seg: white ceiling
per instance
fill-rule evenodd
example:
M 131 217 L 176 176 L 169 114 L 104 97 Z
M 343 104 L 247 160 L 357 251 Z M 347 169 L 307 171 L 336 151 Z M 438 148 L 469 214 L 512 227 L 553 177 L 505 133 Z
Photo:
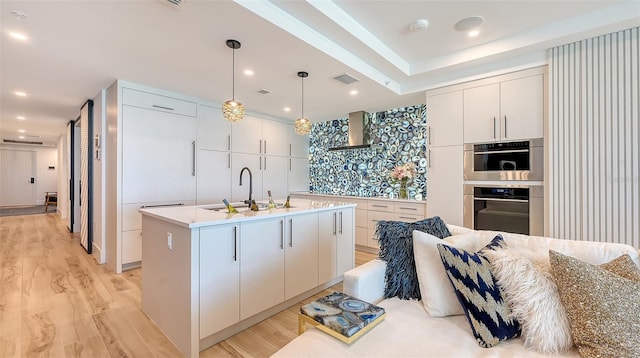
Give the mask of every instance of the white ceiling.
M 4 1 L 0 1 L 0 136 L 4 139 L 18 139 L 18 135 L 26 135 L 25 139 L 55 144 L 68 121 L 77 118 L 82 104 L 118 79 L 170 90 L 220 103 L 231 98 L 231 51 L 225 44 L 226 39 L 238 39 L 243 45 L 236 53 L 236 97 L 251 111 L 291 120 L 299 116 L 301 101 L 299 71 L 308 71 L 310 75 L 305 81 L 305 116 L 315 121 L 335 119 L 357 110 L 376 111 L 424 102 L 424 90 L 497 73 L 501 73 L 546 63 L 546 48 L 598 35 L 640 25 L 640 2 L 612 0 L 562 1 L 363 1 L 349 0 L 269 1 L 243 0 L 229 1 L 185 0 L 178 8 L 164 0 L 97 1 Z M 455 22 L 467 16 L 483 16 L 479 37 L 472 38 L 454 29 Z M 409 31 L 409 23 L 421 18 L 429 20 L 429 28 L 416 32 Z M 344 73 L 355 76 L 360 82 L 345 85 L 331 78 Z M 8 35 L 11 31 L 25 33 L 29 40 L 19 42 Z M 10 13 L 17 10 L 27 15 L 22 20 Z M 241 72 L 251 68 L 255 74 L 249 78 Z M 273 91 L 265 96 L 256 92 L 261 88 Z M 15 90 L 29 94 L 21 98 L 14 95 Z M 348 93 L 355 89 L 359 92 L 355 97 Z M 283 112 L 286 105 L 292 112 Z

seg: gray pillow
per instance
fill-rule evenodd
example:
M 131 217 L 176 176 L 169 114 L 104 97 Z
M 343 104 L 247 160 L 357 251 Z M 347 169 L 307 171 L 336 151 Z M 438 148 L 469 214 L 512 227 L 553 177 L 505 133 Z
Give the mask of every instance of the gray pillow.
M 446 225 L 438 216 L 411 223 L 396 221 L 378 221 L 376 228 L 376 234 L 380 245 L 379 258 L 387 263 L 385 275 L 385 287 L 384 298 L 396 297 L 407 300 L 413 299 L 420 300 L 421 296 L 418 282 L 413 249 L 413 238 L 412 234 L 414 230 L 422 231 L 442 239 L 451 235 Z

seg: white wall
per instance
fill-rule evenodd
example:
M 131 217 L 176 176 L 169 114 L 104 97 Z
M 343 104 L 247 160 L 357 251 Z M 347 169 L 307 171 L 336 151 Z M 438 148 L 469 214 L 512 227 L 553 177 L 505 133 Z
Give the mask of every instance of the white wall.
M 92 254 L 98 263 L 102 264 L 106 262 L 106 244 L 105 225 L 105 212 L 104 208 L 105 198 L 104 179 L 106 162 L 103 159 L 106 145 L 105 136 L 106 107 L 104 105 L 105 101 L 106 91 L 102 90 L 94 99 L 93 114 L 93 137 L 89 139 L 94 141 L 94 151 L 90 154 L 93 158 L 93 193 L 92 197 L 93 221 Z M 96 136 L 100 139 L 97 144 L 95 140 Z
M 37 189 L 35 201 L 32 205 L 43 205 L 45 201 L 45 193 L 48 191 L 58 191 L 58 173 L 60 169 L 58 166 L 58 160 L 57 147 L 45 147 L 29 145 L 12 145 L 0 144 L 0 147 L 5 150 L 11 150 L 32 151 L 36 153 L 36 183 Z M 7 180 L 3 177 L 9 173 L 0 173 L 0 180 Z M 49 165 L 55 168 L 53 169 L 49 169 Z
M 58 148 L 57 155 L 58 159 L 57 178 L 58 203 L 57 210 L 62 220 L 66 220 L 68 216 L 68 203 L 69 199 L 68 192 L 69 187 L 68 182 L 68 164 L 67 141 L 66 130 L 65 133 L 58 138 Z

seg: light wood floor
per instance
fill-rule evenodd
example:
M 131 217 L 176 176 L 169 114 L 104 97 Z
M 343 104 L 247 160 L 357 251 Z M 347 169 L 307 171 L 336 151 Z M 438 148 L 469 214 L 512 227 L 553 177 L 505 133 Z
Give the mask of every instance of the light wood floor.
M 0 217 L 0 357 L 179 357 L 180 353 L 141 310 L 141 269 L 130 270 L 120 275 L 115 274 L 103 265 L 97 265 L 91 256 L 87 255 L 79 243 L 78 235 L 69 234 L 64 223 L 56 213 L 35 215 Z M 200 357 L 268 357 L 297 336 L 297 312 L 302 302 L 202 352 Z M 362 264 L 376 257 L 372 254 L 356 251 L 356 265 Z M 308 302 L 341 288 L 343 284 L 338 284 L 303 302 Z

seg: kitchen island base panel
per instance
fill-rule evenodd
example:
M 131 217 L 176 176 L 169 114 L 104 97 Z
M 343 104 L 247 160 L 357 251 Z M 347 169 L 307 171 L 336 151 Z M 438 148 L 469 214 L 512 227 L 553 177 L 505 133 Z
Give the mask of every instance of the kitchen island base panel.
M 330 287 L 343 281 L 343 275 L 335 279 L 285 301 L 277 305 L 244 320 L 230 327 L 224 329 L 200 340 L 200 352 L 222 341 L 263 321 L 268 318 L 293 306 L 298 304 L 302 301 L 309 298 Z

